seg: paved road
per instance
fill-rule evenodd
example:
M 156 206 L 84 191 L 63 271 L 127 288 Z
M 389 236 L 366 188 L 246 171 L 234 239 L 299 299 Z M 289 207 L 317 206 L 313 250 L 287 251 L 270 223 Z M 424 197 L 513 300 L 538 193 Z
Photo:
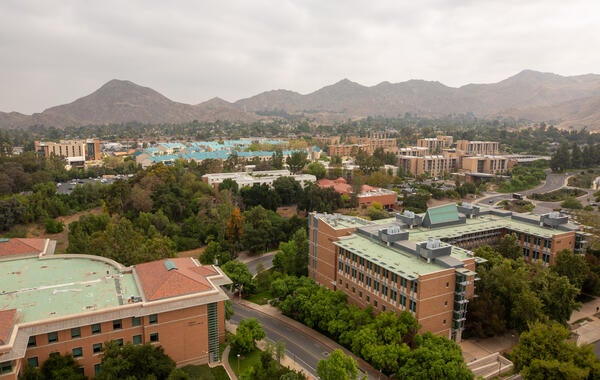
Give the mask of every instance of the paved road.
M 254 318 L 258 319 L 266 333 L 268 339 L 275 341 L 282 340 L 286 345 L 286 355 L 304 368 L 316 377 L 316 370 L 319 361 L 325 358 L 335 349 L 342 349 L 346 354 L 354 357 L 358 364 L 360 372 L 368 374 L 367 380 L 382 379 L 387 378 L 363 360 L 358 358 L 349 351 L 332 340 L 313 330 L 287 317 L 281 315 L 275 316 L 271 315 L 256 308 L 252 308 L 234 301 L 233 306 L 235 313 L 231 320 L 232 323 L 237 323 L 241 320 L 249 318 Z
M 561 174 L 549 173 L 544 184 L 532 189 L 520 192 L 521 194 L 528 195 L 535 193 L 545 193 L 553 191 L 558 189 L 564 186 L 565 181 L 571 173 Z M 485 199 L 478 203 L 493 205 L 503 200 L 507 200 L 512 199 L 512 194 L 488 193 L 491 195 L 485 197 Z M 546 210 L 546 206 L 541 204 L 541 209 Z M 547 207 L 548 211 L 547 212 L 552 211 L 553 208 Z
M 254 258 L 250 258 L 243 260 L 247 265 L 250 272 L 254 275 L 257 275 L 258 269 L 262 264 L 262 269 L 265 270 L 271 268 L 273 264 L 273 260 L 274 256 L 277 251 L 269 252 L 261 255 L 261 256 Z
M 235 313 L 231 319 L 231 322 L 237 324 L 243 319 L 254 318 L 258 319 L 261 325 L 265 331 L 269 340 L 276 342 L 280 340 L 285 342 L 288 356 L 305 368 L 316 377 L 316 369 L 319 361 L 327 356 L 324 354 L 330 352 L 330 349 L 316 341 L 311 337 L 286 325 L 273 317 L 247 307 L 235 302 L 233 306 Z

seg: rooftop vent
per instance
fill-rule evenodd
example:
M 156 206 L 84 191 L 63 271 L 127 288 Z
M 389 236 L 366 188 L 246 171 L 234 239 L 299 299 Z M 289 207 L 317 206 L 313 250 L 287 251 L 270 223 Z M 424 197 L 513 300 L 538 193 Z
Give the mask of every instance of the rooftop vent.
M 176 270 L 178 270 L 178 268 L 174 262 L 170 260 L 166 260 L 164 263 L 164 265 L 167 271 Z
M 428 238 L 426 245 L 426 248 L 429 249 L 433 249 L 440 248 L 441 246 L 441 242 L 439 238 Z
M 0 243 L 4 242 L 8 242 L 9 240 L 9 238 L 0 238 Z

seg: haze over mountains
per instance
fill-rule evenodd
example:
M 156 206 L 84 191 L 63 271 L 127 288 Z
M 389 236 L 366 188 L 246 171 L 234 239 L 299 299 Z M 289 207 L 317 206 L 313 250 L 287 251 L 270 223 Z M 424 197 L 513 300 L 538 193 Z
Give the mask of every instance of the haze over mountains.
M 397 117 L 409 112 L 420 116 L 439 117 L 455 114 L 472 113 L 478 117 L 491 118 L 507 116 L 539 122 L 544 121 L 563 127 L 572 126 L 600 130 L 600 75 L 592 74 L 566 77 L 554 74 L 527 70 L 495 84 L 471 84 L 456 88 L 446 86 L 438 82 L 414 80 L 398 83 L 385 82 L 369 87 L 345 79 L 306 95 L 287 90 L 268 91 L 233 103 L 217 98 L 195 105 L 186 104 L 173 101 L 150 88 L 140 86 L 128 81 L 111 80 L 93 93 L 78 99 L 71 103 L 50 108 L 32 115 L 0 112 L 0 128 L 10 128 L 40 125 L 61 127 L 96 124 L 124 123 L 134 121 L 145 123 L 178 123 L 223 120 L 250 122 L 273 115 L 297 115 L 324 121 L 353 119 L 371 116 Z

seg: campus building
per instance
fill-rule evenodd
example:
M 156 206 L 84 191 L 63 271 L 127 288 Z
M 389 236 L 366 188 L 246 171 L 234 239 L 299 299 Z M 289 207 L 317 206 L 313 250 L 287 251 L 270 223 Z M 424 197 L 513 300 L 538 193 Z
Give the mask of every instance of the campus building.
M 309 174 L 292 175 L 289 170 L 282 170 L 260 171 L 246 172 L 218 173 L 206 174 L 202 176 L 202 181 L 210 185 L 215 188 L 226 179 L 230 179 L 236 182 L 240 188 L 247 186 L 251 186 L 255 184 L 266 184 L 272 187 L 274 181 L 281 177 L 290 177 L 297 181 L 303 187 L 308 183 L 316 183 L 316 176 Z
M 349 216 L 314 213 L 309 214 L 309 276 L 316 282 L 333 290 L 340 290 L 348 295 L 349 302 L 360 307 L 371 306 L 375 312 L 390 311 L 410 311 L 415 317 L 423 330 L 460 341 L 469 300 L 474 296 L 475 264 L 483 260 L 474 256 L 471 250 L 485 244 L 496 245 L 501 237 L 509 233 L 515 233 L 526 260 L 532 262 L 539 261 L 550 266 L 561 249 L 571 249 L 581 253 L 585 245 L 585 233 L 563 216 L 555 213 L 539 216 L 516 214 L 506 211 L 470 205 L 449 204 L 428 209 L 425 214 L 404 213 L 390 219 L 371 221 Z
M 115 341 L 119 344 L 130 342 L 134 344 L 159 344 L 178 366 L 189 364 L 202 364 L 219 359 L 219 343 L 225 339 L 225 302 L 228 298 L 220 286 L 232 283 L 218 267 L 201 265 L 197 260 L 190 258 L 174 258 L 125 267 L 114 261 L 96 256 L 74 254 L 53 255 L 54 242 L 42 239 L 1 239 L 0 244 L 0 286 L 2 293 L 0 300 L 0 379 L 18 379 L 27 365 L 40 366 L 53 353 L 70 354 L 77 360 L 86 376 L 93 377 L 101 370 L 102 347 L 106 341 Z
M 49 142 L 35 141 L 34 144 L 35 151 L 39 154 L 45 157 L 53 155 L 65 158 L 72 166 L 83 166 L 86 162 L 93 161 L 97 161 L 102 159 L 99 139 L 95 138 L 94 139 L 78 140 L 61 140 L 58 142 Z
M 394 191 L 382 188 L 375 187 L 367 185 L 362 185 L 360 193 L 356 194 L 358 207 L 367 207 L 376 202 L 383 206 L 385 208 L 394 208 L 397 204 L 397 200 L 398 194 Z M 321 188 L 332 188 L 337 192 L 343 195 L 352 195 L 354 192 L 352 187 L 353 186 L 347 183 L 346 179 L 340 177 L 334 180 L 326 179 L 322 179 L 317 182 L 317 185 Z
M 499 142 L 489 141 L 479 141 L 461 140 L 456 141 L 456 150 L 461 152 L 466 155 L 497 155 L 499 151 Z

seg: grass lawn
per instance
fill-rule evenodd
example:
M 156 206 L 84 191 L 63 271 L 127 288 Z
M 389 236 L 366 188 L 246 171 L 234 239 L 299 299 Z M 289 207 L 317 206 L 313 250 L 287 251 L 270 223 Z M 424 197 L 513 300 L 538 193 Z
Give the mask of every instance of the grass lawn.
M 238 356 L 230 352 L 229 358 L 229 362 L 231 367 L 238 377 L 242 373 L 247 369 L 251 367 L 260 365 L 260 355 L 261 351 L 257 349 L 247 354 L 240 356 L 239 363 L 239 372 L 238 369 Z
M 249 301 L 259 305 L 265 305 L 271 297 L 271 296 L 270 292 L 266 291 L 258 293 L 257 293 L 250 296 L 245 299 Z
M 192 379 L 197 380 L 231 380 L 223 366 L 218 366 L 214 368 L 211 368 L 207 365 L 195 366 L 197 365 L 190 365 L 180 368 L 187 373 Z

